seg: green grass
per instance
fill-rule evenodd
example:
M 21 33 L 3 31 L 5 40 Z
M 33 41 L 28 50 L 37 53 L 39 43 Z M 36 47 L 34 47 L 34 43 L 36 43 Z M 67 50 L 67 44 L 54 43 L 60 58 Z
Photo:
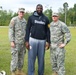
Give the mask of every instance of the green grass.
M 11 54 L 10 47 L 10 43 L 8 39 L 8 27 L 0 27 L 0 71 L 3 70 L 5 70 L 7 73 L 7 75 L 10 75 L 10 68 Z M 70 42 L 66 47 L 65 49 L 66 49 L 65 65 L 66 71 L 66 75 L 76 75 L 76 28 L 70 28 L 71 34 L 72 34 L 72 38 Z M 46 50 L 45 59 L 45 75 L 51 75 L 52 73 L 50 59 L 50 50 L 48 50 L 47 52 Z M 27 62 L 28 54 L 27 56 L 28 52 L 27 50 L 25 57 L 24 65 L 23 70 L 27 75 L 28 67 L 27 69 L 28 65 L 27 67 L 28 63 L 27 65 L 28 61 Z M 37 73 L 38 68 L 37 64 L 37 60 L 36 59 L 35 70 L 35 75 L 39 75 Z

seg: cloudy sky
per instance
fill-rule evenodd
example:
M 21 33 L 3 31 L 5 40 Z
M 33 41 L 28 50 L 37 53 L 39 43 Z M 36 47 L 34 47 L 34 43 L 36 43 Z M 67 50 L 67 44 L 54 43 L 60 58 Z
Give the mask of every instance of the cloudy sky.
M 6 11 L 11 10 L 13 10 L 11 11 L 17 12 L 18 8 L 23 7 L 27 10 L 25 11 L 34 11 L 37 4 L 42 4 L 44 8 L 44 10 L 48 8 L 50 8 L 55 12 L 57 12 L 59 8 L 63 8 L 63 3 L 67 2 L 69 6 L 69 8 L 74 6 L 74 5 L 76 2 L 76 0 L 0 0 L 0 6 L 4 7 L 3 8 L 3 10 L 8 10 Z

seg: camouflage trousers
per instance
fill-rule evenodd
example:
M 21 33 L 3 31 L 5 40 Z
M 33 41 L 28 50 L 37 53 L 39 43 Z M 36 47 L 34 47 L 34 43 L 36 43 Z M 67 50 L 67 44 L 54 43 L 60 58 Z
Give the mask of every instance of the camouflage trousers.
M 58 75 L 65 75 L 65 69 L 64 64 L 65 56 L 65 52 L 64 48 L 54 47 L 55 48 L 51 47 L 51 59 L 52 69 L 53 71 L 58 73 Z
M 11 54 L 12 58 L 11 63 L 10 69 L 11 67 L 11 72 L 14 71 L 16 71 L 17 68 L 20 69 L 24 68 L 23 67 L 24 60 L 24 56 L 26 51 L 25 52 L 25 48 L 24 44 L 17 44 L 16 43 L 15 48 L 11 48 Z

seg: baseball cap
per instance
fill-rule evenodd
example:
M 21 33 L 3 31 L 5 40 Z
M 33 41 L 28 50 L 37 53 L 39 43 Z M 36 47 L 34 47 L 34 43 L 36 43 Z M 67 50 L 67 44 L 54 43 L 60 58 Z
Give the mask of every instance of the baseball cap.
M 20 8 L 19 7 L 18 12 L 25 12 L 25 8 Z
M 52 16 L 59 16 L 58 13 L 54 12 L 53 11 Z

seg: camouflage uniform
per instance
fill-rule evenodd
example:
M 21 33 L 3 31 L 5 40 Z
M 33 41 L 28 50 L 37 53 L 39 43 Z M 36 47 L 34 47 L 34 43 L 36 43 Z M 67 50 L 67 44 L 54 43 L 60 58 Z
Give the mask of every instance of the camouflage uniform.
M 52 67 L 53 71 L 57 72 L 58 74 L 59 75 L 65 75 L 65 69 L 64 65 L 65 55 L 65 49 L 63 48 L 59 48 L 59 44 L 63 43 L 67 44 L 70 40 L 71 39 L 71 35 L 69 30 L 67 26 L 64 24 L 66 23 L 64 23 L 59 20 L 56 22 L 51 22 L 50 26 L 51 40 L 51 55 Z M 65 39 L 64 40 L 64 38 L 65 38 Z
M 24 40 L 25 36 L 25 32 L 26 24 L 26 20 L 23 18 L 21 21 L 17 15 L 16 17 L 12 18 L 11 22 L 10 20 L 9 29 L 9 38 L 10 42 L 14 41 L 15 43 L 15 48 L 11 47 L 12 60 L 11 61 L 11 71 L 15 71 L 17 69 L 15 68 L 22 69 L 24 60 L 25 48 L 24 42 L 25 44 L 25 38 Z

